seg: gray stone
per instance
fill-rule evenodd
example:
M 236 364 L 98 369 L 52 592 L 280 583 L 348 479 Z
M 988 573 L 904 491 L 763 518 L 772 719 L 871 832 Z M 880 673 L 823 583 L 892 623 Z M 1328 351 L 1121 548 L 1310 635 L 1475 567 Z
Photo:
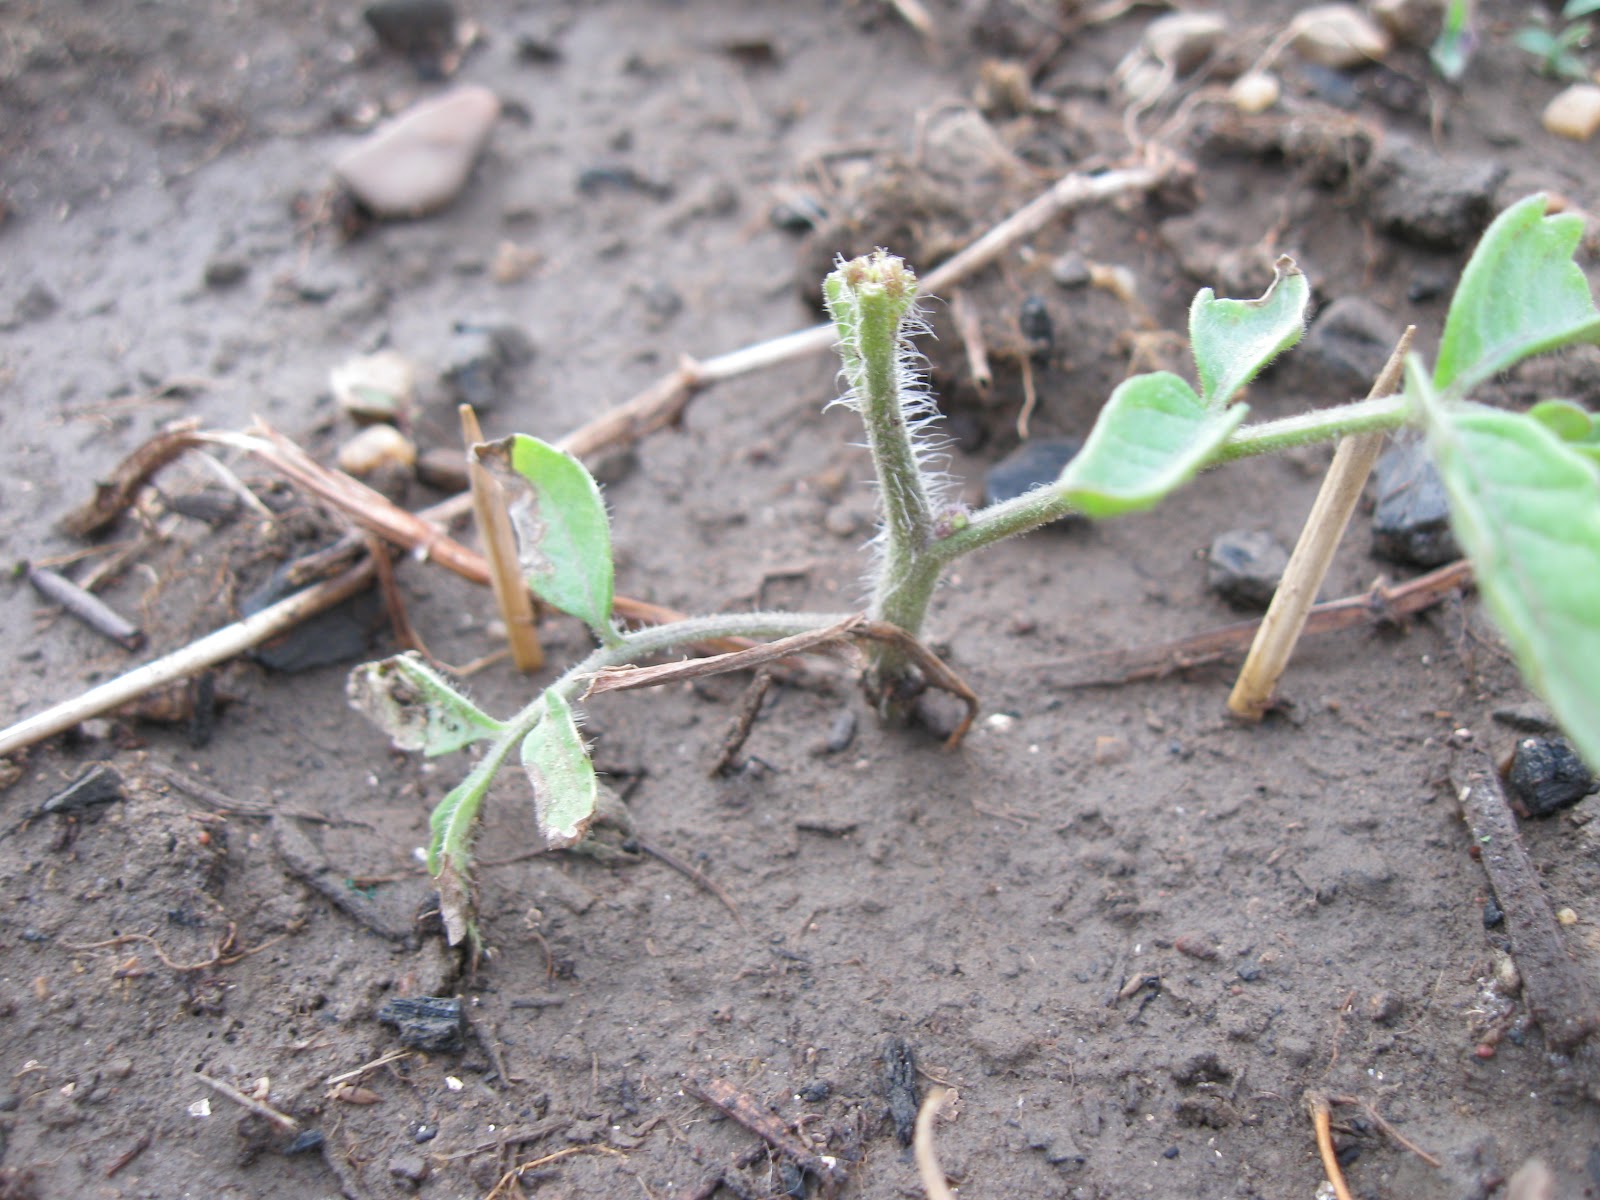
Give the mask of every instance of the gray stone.
M 414 1187 L 419 1185 L 429 1176 L 429 1164 L 423 1156 L 413 1153 L 400 1153 L 390 1158 L 388 1170 L 391 1177 L 402 1183 Z
M 1066 289 L 1073 289 L 1087 286 L 1092 278 L 1088 263 L 1081 254 L 1075 251 L 1069 251 L 1054 259 L 1051 265 L 1051 277 L 1058 285 Z
M 1321 390 L 1331 398 L 1346 399 L 1364 396 L 1386 363 L 1400 334 L 1399 326 L 1385 311 L 1364 297 L 1351 295 L 1336 299 L 1318 314 L 1297 355 L 1300 369 L 1310 372 Z
M 436 79 L 442 77 L 442 60 L 456 45 L 456 12 L 449 0 L 380 0 L 364 9 L 363 16 L 381 43 L 386 47 L 408 58 L 422 77 Z
M 1386 144 L 1382 159 L 1374 168 L 1370 210 L 1380 229 L 1405 241 L 1436 249 L 1464 249 L 1475 241 L 1493 217 L 1495 192 L 1509 170 L 1499 163 L 1483 160 L 1459 162 L 1449 161 L 1402 139 L 1390 139 Z
M 1207 556 L 1207 585 L 1231 604 L 1241 608 L 1261 610 L 1270 604 L 1288 561 L 1288 551 L 1267 531 L 1238 529 L 1224 532 L 1213 541 Z
M 1381 455 L 1373 472 L 1377 503 L 1373 517 L 1373 552 L 1383 558 L 1425 567 L 1434 567 L 1460 557 L 1460 550 L 1449 524 L 1448 500 L 1439 476 L 1420 438 L 1408 437 L 1398 440 Z
M 1067 464 L 1081 449 L 1082 441 L 1072 438 L 1035 438 L 1023 444 L 988 470 L 985 475 L 985 504 L 993 504 L 1018 497 L 1039 486 L 1054 482 Z
M 510 386 L 514 370 L 529 361 L 534 355 L 533 342 L 520 327 L 505 321 L 461 321 L 456 323 L 455 331 L 440 367 L 440 376 L 453 391 L 458 402 L 470 404 L 480 412 L 487 412 L 503 399 Z

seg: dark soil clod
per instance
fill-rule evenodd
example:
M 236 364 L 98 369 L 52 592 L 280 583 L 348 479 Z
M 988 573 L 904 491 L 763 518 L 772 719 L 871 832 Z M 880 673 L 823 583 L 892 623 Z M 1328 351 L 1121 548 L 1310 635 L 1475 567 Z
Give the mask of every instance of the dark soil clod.
M 1518 743 L 1506 781 L 1520 816 L 1547 817 L 1576 803 L 1595 788 L 1595 779 L 1568 741 L 1561 737 L 1529 737 Z
M 885 1096 L 889 1115 L 895 1126 L 896 1136 L 903 1147 L 911 1144 L 920 1101 L 917 1083 L 917 1072 L 914 1052 L 907 1042 L 897 1037 L 891 1037 L 885 1043 L 883 1052 Z
M 466 1027 L 462 1003 L 459 997 L 414 997 L 389 999 L 378 1010 L 378 1020 L 397 1029 L 400 1042 L 406 1047 L 432 1053 L 455 1053 L 463 1048 Z
M 81 812 L 90 808 L 126 799 L 125 785 L 121 775 L 107 763 L 99 763 L 92 766 L 67 787 L 47 798 L 40 807 L 40 814 L 63 814 Z

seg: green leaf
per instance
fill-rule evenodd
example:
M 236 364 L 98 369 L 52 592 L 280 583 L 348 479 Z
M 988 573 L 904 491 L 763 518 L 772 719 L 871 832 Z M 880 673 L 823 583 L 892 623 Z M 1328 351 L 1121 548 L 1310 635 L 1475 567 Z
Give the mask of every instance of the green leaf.
M 432 834 L 428 857 L 428 868 L 434 879 L 441 903 L 441 915 L 450 945 L 457 945 L 469 937 L 476 943 L 476 910 L 472 877 L 471 843 L 479 810 L 490 785 L 509 749 L 506 745 L 487 755 L 473 769 L 435 808 L 430 818 Z
M 1430 61 L 1442 77 L 1451 82 L 1459 81 L 1469 64 L 1475 40 L 1469 27 L 1469 0 L 1449 0 L 1441 29 L 1429 52 Z
M 1568 446 L 1539 419 L 1469 403 L 1445 405 L 1415 367 L 1411 390 L 1424 415 L 1433 452 L 1451 504 L 1453 526 L 1474 567 L 1484 603 L 1505 636 L 1527 681 L 1548 701 L 1568 735 L 1591 766 L 1600 765 L 1600 611 L 1600 466 Z
M 552 606 L 587 623 L 604 643 L 616 637 L 611 621 L 613 597 L 613 568 L 609 523 L 599 488 L 585 467 L 572 456 L 536 438 L 521 434 L 474 449 L 480 460 L 495 470 L 508 492 L 508 513 L 518 537 L 520 565 L 533 592 Z
M 1568 448 L 1600 465 L 1600 425 L 1589 412 L 1573 401 L 1562 399 L 1550 399 L 1537 402 L 1528 412 L 1528 417 L 1540 423 L 1564 442 Z
M 1579 442 L 1590 440 L 1594 433 L 1594 423 L 1591 415 L 1580 405 L 1572 401 L 1563 399 L 1547 399 L 1536 403 L 1528 412 L 1529 417 L 1541 423 L 1564 442 Z
M 580 842 L 593 818 L 597 797 L 596 775 L 569 705 L 556 691 L 545 692 L 545 715 L 528 733 L 521 746 L 522 763 L 532 784 L 538 827 L 550 849 L 564 848 Z
M 1118 386 L 1104 407 L 1082 450 L 1068 463 L 1057 484 L 1070 504 L 1087 515 L 1098 518 L 1146 509 L 1189 480 L 1243 420 L 1249 409 L 1242 404 L 1218 411 L 1209 409 L 1185 380 L 1167 371 L 1132 377 Z
M 1190 340 L 1206 408 L 1219 411 L 1275 357 L 1299 341 L 1305 327 L 1305 313 L 1309 299 L 1309 284 L 1292 259 L 1283 255 L 1275 265 L 1275 279 L 1263 296 L 1254 300 L 1217 299 L 1210 288 L 1199 291 L 1190 309 Z
M 1509 207 L 1491 224 L 1463 271 L 1448 314 L 1432 384 L 1439 392 L 1451 387 L 1462 397 L 1477 384 L 1535 354 L 1583 342 L 1600 342 L 1600 311 L 1596 310 L 1584 273 L 1571 258 L 1583 232 L 1583 218 L 1575 213 L 1545 216 L 1546 197 L 1535 194 Z
M 1567 0 L 1561 14 L 1564 19 L 1572 20 L 1589 15 L 1600 14 L 1600 0 Z
M 357 667 L 349 676 L 346 689 L 349 703 L 387 733 L 398 749 L 421 752 L 430 757 L 455 751 L 473 742 L 497 737 L 505 728 L 502 723 L 486 715 L 413 652 Z

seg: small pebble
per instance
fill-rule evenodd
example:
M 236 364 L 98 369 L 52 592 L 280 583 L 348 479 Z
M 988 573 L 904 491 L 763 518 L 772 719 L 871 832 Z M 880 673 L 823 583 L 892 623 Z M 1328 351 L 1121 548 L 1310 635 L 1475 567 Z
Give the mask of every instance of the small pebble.
M 1207 556 L 1207 586 L 1236 607 L 1262 611 L 1270 605 L 1289 559 L 1288 551 L 1267 531 L 1242 529 L 1223 532 L 1213 541 Z
M 1211 961 L 1217 959 L 1217 949 L 1207 937 L 1197 933 L 1185 933 L 1174 939 L 1173 946 L 1181 953 L 1202 961 Z
M 1364 395 L 1384 366 L 1401 332 L 1400 325 L 1383 309 L 1361 295 L 1347 295 L 1336 299 L 1317 314 L 1300 352 L 1303 365 L 1315 371 L 1321 385 L 1329 394 L 1349 399 Z
M 1388 1026 L 1394 1024 L 1404 1012 L 1404 1001 L 1392 992 L 1384 991 L 1377 993 L 1370 997 L 1367 1006 L 1367 1015 L 1375 1023 L 1382 1026 Z
M 835 506 L 829 509 L 824 519 L 824 525 L 829 533 L 841 538 L 848 538 L 856 536 L 860 528 L 858 515 L 845 506 Z
M 1054 482 L 1068 463 L 1082 447 L 1082 440 L 1071 438 L 1034 438 L 1024 443 L 1004 459 L 989 468 L 985 475 L 985 504 L 994 504 L 1021 496 L 1037 487 Z
M 283 1151 L 286 1156 L 292 1156 L 315 1151 L 320 1151 L 325 1141 L 323 1133 L 317 1129 L 301 1130 Z
M 1489 898 L 1483 906 L 1482 921 L 1485 929 L 1493 929 L 1502 924 L 1505 916 L 1504 912 L 1493 898 Z
M 837 713 L 831 722 L 824 747 L 829 754 L 841 753 L 849 749 L 855 737 L 857 729 L 857 716 L 853 709 L 846 708 Z
M 1088 286 L 1091 277 L 1089 265 L 1082 255 L 1075 251 L 1068 251 L 1053 260 L 1050 270 L 1052 278 L 1056 284 L 1065 289 L 1074 289 Z
M 1420 46 L 1430 45 L 1440 32 L 1447 0 L 1370 0 L 1369 9 L 1374 17 L 1395 39 Z
M 817 198 L 807 193 L 794 192 L 777 201 L 769 211 L 768 220 L 775 228 L 785 232 L 800 234 L 808 233 L 822 224 L 827 218 L 827 211 Z
M 429 1176 L 429 1165 L 426 1159 L 416 1154 L 403 1153 L 394 1156 L 390 1161 L 388 1170 L 391 1177 L 413 1186 L 419 1185 Z
M 415 464 L 417 455 L 415 445 L 393 425 L 377 424 L 363 429 L 340 447 L 337 456 L 337 464 L 341 470 L 358 477 L 369 475 L 382 468 L 395 465 L 408 468 Z
M 1460 550 L 1449 524 L 1448 500 L 1441 481 L 1424 444 L 1417 438 L 1400 438 L 1380 456 L 1373 473 L 1376 504 L 1372 520 L 1373 552 L 1381 557 L 1426 567 L 1437 566 L 1460 557 Z
M 404 420 L 411 408 L 415 393 L 415 370 L 409 360 L 395 350 L 387 349 L 371 355 L 359 356 L 346 361 L 330 371 L 329 386 L 340 409 L 354 420 L 365 423 Z
M 1554 135 L 1578 141 L 1588 141 L 1600 128 L 1600 86 L 1586 83 L 1572 84 L 1552 99 L 1543 110 L 1542 123 L 1546 131 Z
M 541 263 L 544 257 L 540 251 L 532 247 L 506 240 L 499 243 L 490 265 L 490 275 L 496 284 L 506 286 L 525 280 Z
M 1563 737 L 1528 737 L 1518 742 L 1507 779 L 1508 788 L 1514 801 L 1526 815 L 1537 817 L 1548 816 L 1574 804 L 1594 789 L 1595 779 L 1569 742 Z
M 1235 970 L 1237 977 L 1242 981 L 1247 983 L 1254 982 L 1260 979 L 1263 973 L 1261 968 L 1253 963 L 1245 963 Z
M 1281 94 L 1281 87 L 1276 77 L 1269 72 L 1259 71 L 1249 71 L 1238 77 L 1229 88 L 1228 97 L 1236 109 L 1248 115 L 1255 115 L 1267 111 L 1277 103 Z
M 1379 159 L 1370 169 L 1373 185 L 1369 207 L 1380 229 L 1408 242 L 1438 250 L 1461 250 L 1472 244 L 1494 216 L 1496 193 L 1509 172 L 1503 164 L 1484 158 L 1444 159 L 1424 146 L 1398 135 L 1386 138 Z
M 1309 61 L 1323 66 L 1341 69 L 1358 67 L 1382 58 L 1390 49 L 1390 37 L 1359 9 L 1349 4 L 1324 4 L 1302 9 L 1290 24 L 1291 44 L 1296 52 Z
M 1353 77 L 1345 71 L 1315 63 L 1307 63 L 1301 68 L 1300 77 L 1312 96 L 1326 104 L 1344 111 L 1353 111 L 1360 106 L 1361 96 Z
M 358 201 L 377 216 L 387 218 L 419 217 L 446 207 L 459 194 L 484 147 L 500 111 L 499 100 L 487 87 L 467 85 L 417 104 L 340 155 L 333 167 L 336 176 Z
M 456 13 L 449 0 L 379 0 L 365 8 L 363 16 L 382 45 L 407 57 L 425 78 L 439 78 L 442 58 L 456 46 Z
M 232 287 L 240 283 L 247 277 L 250 268 L 248 262 L 241 258 L 222 256 L 218 256 L 208 261 L 205 265 L 203 273 L 203 282 L 207 287 L 219 290 Z
M 1156 19 L 1147 26 L 1141 40 L 1142 48 L 1159 63 L 1170 64 L 1181 76 L 1193 70 L 1218 47 L 1228 28 L 1226 19 L 1216 13 L 1194 12 L 1176 12 Z
M 419 480 L 428 486 L 439 491 L 454 493 L 466 489 L 469 484 L 465 456 L 460 448 L 437 447 L 421 452 L 416 463 L 416 473 Z
M 1162 1158 L 1169 1160 L 1176 1160 L 1180 1155 L 1180 1148 L 1177 1146 L 1170 1146 L 1162 1152 Z
M 1126 741 L 1118 737 L 1110 735 L 1096 736 L 1093 752 L 1093 760 L 1096 765 L 1116 765 L 1127 761 L 1131 755 L 1130 747 Z
M 1042 298 L 1036 295 L 1030 295 L 1024 299 L 1019 312 L 1018 325 L 1030 356 L 1036 361 L 1049 359 L 1054 346 L 1054 324 L 1048 307 Z
M 451 388 L 458 403 L 470 404 L 480 413 L 492 411 L 506 397 L 515 369 L 532 359 L 534 351 L 532 341 L 521 328 L 509 322 L 458 321 L 439 370 L 441 379 Z

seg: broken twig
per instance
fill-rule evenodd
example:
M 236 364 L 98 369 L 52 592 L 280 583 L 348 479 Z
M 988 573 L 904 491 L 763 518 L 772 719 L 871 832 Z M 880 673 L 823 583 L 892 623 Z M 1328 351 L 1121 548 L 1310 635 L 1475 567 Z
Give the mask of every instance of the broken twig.
M 135 699 L 149 691 L 218 664 L 241 653 L 358 592 L 370 582 L 374 570 L 369 560 L 198 640 L 182 648 L 0 731 L 0 755 L 16 751 Z
M 1512 954 L 1522 977 L 1528 1012 L 1539 1024 L 1551 1049 L 1569 1054 L 1600 1029 L 1600 1018 L 1581 968 L 1569 955 L 1534 866 L 1520 841 L 1516 820 L 1507 803 L 1494 764 L 1483 750 L 1459 750 L 1451 762 L 1450 781 L 1498 904 L 1503 911 Z
M 1244 652 L 1262 624 L 1260 619 L 1241 622 L 1151 646 L 1098 652 L 1069 659 L 1046 660 L 1024 665 L 1031 669 L 1064 669 L 1066 678 L 1053 681 L 1056 687 L 1071 688 L 1114 685 L 1163 677 L 1182 670 L 1227 660 Z M 1321 634 L 1369 624 L 1389 622 L 1424 610 L 1469 586 L 1473 577 L 1470 563 L 1461 559 L 1398 586 L 1377 585 L 1367 592 L 1312 606 L 1301 634 Z
M 24 569 L 28 582 L 41 596 L 59 605 L 72 616 L 98 633 L 131 651 L 136 651 L 144 645 L 145 635 L 141 630 L 92 593 L 55 571 L 24 564 Z
M 726 774 L 732 768 L 749 736 L 773 680 L 772 673 L 764 668 L 758 671 L 741 697 L 737 711 L 709 773 L 713 779 Z
M 538 670 L 544 663 L 532 597 L 519 569 L 516 539 L 508 513 L 504 489 L 478 456 L 475 448 L 484 440 L 474 408 L 465 404 L 459 406 L 474 515 L 495 600 L 506 629 L 506 637 L 515 667 L 525 673 Z
M 299 1122 L 262 1101 L 254 1099 L 230 1084 L 196 1070 L 195 1077 L 212 1090 L 289 1132 L 298 1132 L 301 1128 Z
M 1316 1091 L 1306 1091 L 1304 1098 L 1308 1113 L 1312 1120 L 1314 1133 L 1325 1175 L 1334 1192 L 1336 1200 L 1354 1200 L 1345 1181 L 1332 1141 L 1330 1105 L 1326 1096 Z
M 801 1169 L 817 1176 L 823 1183 L 824 1191 L 830 1193 L 845 1182 L 845 1175 L 835 1162 L 818 1155 L 796 1137 L 778 1117 L 748 1094 L 723 1079 L 700 1080 L 691 1078 L 685 1082 L 685 1090 L 714 1107 L 751 1132 L 765 1140 L 772 1148 L 790 1159 Z
M 978 709 L 978 698 L 968 685 L 922 643 L 896 626 L 857 614 L 827 627 L 733 652 L 697 659 L 676 661 L 647 667 L 607 667 L 592 675 L 583 699 L 605 692 L 637 689 L 759 666 L 800 653 L 816 652 L 857 639 L 893 643 L 917 664 L 930 685 L 954 694 L 967 705 L 967 714 L 945 741 L 948 749 L 956 749 L 969 729 Z
M 1259 722 L 1271 704 L 1272 696 L 1305 625 L 1308 614 L 1387 435 L 1381 431 L 1342 438 L 1227 704 L 1233 715 Z M 1416 330 L 1408 325 L 1370 391 L 1369 400 L 1390 396 L 1399 388 L 1404 360 Z

